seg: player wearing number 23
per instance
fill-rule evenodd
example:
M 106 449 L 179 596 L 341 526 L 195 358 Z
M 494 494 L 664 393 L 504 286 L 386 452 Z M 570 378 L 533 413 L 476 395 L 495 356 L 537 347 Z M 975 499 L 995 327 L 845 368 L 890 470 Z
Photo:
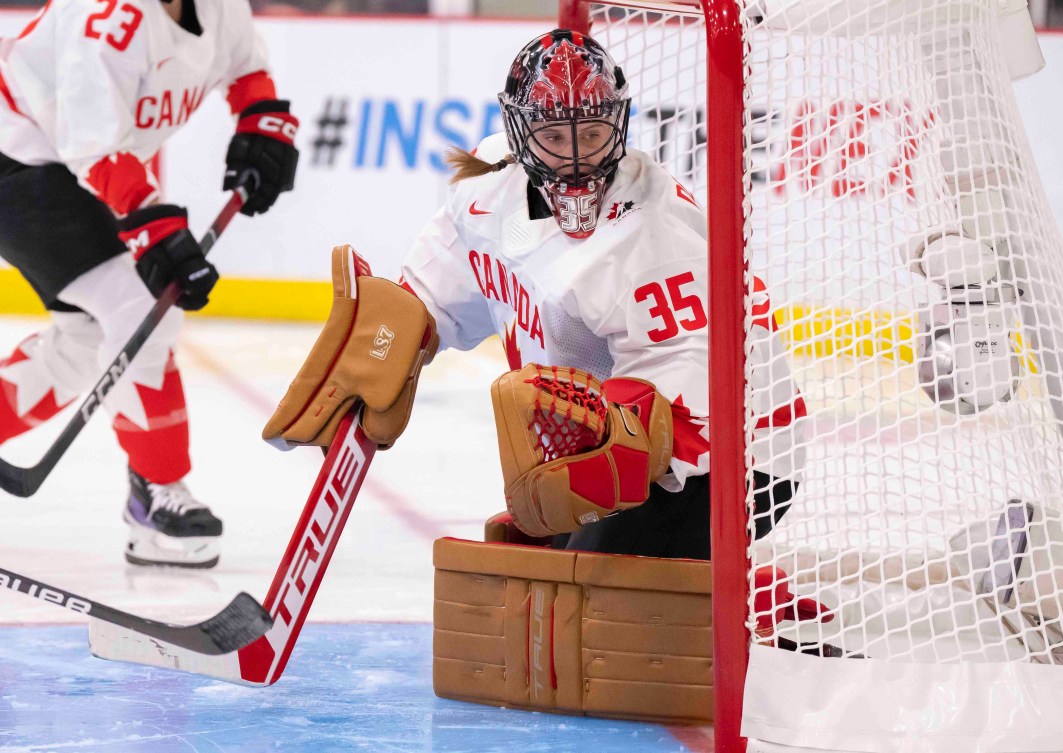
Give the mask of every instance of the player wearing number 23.
M 0 365 L 0 444 L 41 424 L 93 384 L 172 280 L 181 284 L 180 309 L 203 308 L 218 276 L 189 230 L 186 210 L 162 201 L 150 163 L 166 140 L 186 122 L 215 88 L 225 94 L 236 123 L 223 170 L 203 178 L 225 191 L 248 179 L 250 194 L 241 211 L 248 216 L 264 212 L 293 184 L 298 154 L 294 142 L 298 122 L 274 90 L 263 43 L 254 30 L 248 0 L 50 0 L 17 37 L 0 40 L 0 256 L 20 271 L 52 315 L 49 327 L 25 339 Z M 131 489 L 124 516 L 131 529 L 125 556 L 131 563 L 210 567 L 217 561 L 222 522 L 192 496 L 181 481 L 190 470 L 187 413 L 180 375 L 172 357 L 183 312 L 171 309 L 106 400 L 119 442 L 127 455 Z

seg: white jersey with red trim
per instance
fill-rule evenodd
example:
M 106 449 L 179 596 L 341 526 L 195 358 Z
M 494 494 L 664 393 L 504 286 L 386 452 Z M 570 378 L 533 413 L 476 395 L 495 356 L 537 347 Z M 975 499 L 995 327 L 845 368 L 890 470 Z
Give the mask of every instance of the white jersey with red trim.
M 248 0 L 194 0 L 202 34 L 188 32 L 169 17 L 161 0 L 51 0 L 17 38 L 0 39 L 0 152 L 24 164 L 64 163 L 95 194 L 123 214 L 150 201 L 143 168 L 171 134 L 184 124 L 211 90 L 227 85 L 235 113 L 257 100 L 275 97 L 272 82 L 264 72 L 267 64 L 265 48 L 253 27 Z
M 403 266 L 403 280 L 425 303 L 437 322 L 442 348 L 470 349 L 491 335 L 500 335 L 512 369 L 528 363 L 569 366 L 589 371 L 600 379 L 631 376 L 649 381 L 672 402 L 675 432 L 671 472 L 660 484 L 671 490 L 679 490 L 687 477 L 708 472 L 707 220 L 693 196 L 645 153 L 630 149 L 605 194 L 597 227 L 590 237 L 576 240 L 563 233 L 554 219 L 529 220 L 526 173 L 514 164 L 499 172 L 461 181 L 450 188 L 445 204 L 420 235 Z M 754 434 L 754 457 L 760 442 L 772 442 L 771 465 L 757 468 L 778 477 L 794 478 L 801 461 L 791 452 L 804 408 L 782 355 L 785 351 L 769 311 L 762 284 L 753 328 L 760 333 L 751 360 L 755 378 L 776 383 L 772 405 L 757 406 L 758 424 Z M 503 134 L 487 138 L 476 150 L 479 157 L 493 163 L 509 152 Z

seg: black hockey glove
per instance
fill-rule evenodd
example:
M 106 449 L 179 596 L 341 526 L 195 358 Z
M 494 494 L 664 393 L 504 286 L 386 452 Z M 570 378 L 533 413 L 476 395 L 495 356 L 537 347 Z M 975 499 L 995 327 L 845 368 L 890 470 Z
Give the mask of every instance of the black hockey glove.
M 120 237 L 129 247 L 135 259 L 138 273 L 152 294 L 158 298 L 172 280 L 179 280 L 183 291 L 176 305 L 183 309 L 192 311 L 202 309 L 208 301 L 208 295 L 219 278 L 216 268 L 206 260 L 199 244 L 189 230 L 186 209 L 173 205 L 156 205 L 134 211 L 119 221 Z
M 247 171 L 253 171 L 257 179 L 249 188 L 251 192 L 240 212 L 249 216 L 265 212 L 274 204 L 280 193 L 293 189 L 298 156 L 294 143 L 299 121 L 289 113 L 290 102 L 282 100 L 265 100 L 252 105 L 241 113 L 235 134 L 230 142 L 226 157 L 226 170 L 223 186 L 224 191 L 233 190 Z

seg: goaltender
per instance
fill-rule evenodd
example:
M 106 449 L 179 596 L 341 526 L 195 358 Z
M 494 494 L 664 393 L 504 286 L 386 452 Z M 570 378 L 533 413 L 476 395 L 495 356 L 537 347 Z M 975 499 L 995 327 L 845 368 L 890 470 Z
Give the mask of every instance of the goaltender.
M 363 431 L 381 446 L 391 446 L 407 423 L 420 369 L 441 348 L 470 349 L 494 334 L 502 339 L 511 370 L 491 386 L 508 511 L 487 521 L 485 543 L 443 539 L 436 543 L 435 689 L 443 697 L 572 713 L 695 722 L 707 719 L 711 705 L 708 449 L 707 259 L 706 216 L 692 195 L 646 154 L 626 147 L 630 100 L 623 72 L 596 41 L 575 31 L 556 30 L 534 39 L 517 54 L 500 97 L 506 132 L 485 139 L 473 153 L 451 152 L 455 172 L 445 205 L 424 228 L 406 260 L 399 286 L 373 276 L 349 246 L 333 251 L 336 304 L 314 351 L 265 430 L 265 438 L 290 444 L 328 444 L 351 403 L 364 402 Z M 753 379 L 772 379 L 771 404 L 758 405 L 752 450 L 771 442 L 776 465 L 754 471 L 756 536 L 764 536 L 788 509 L 800 463 L 794 444 L 805 408 L 786 368 L 764 285 L 754 278 Z

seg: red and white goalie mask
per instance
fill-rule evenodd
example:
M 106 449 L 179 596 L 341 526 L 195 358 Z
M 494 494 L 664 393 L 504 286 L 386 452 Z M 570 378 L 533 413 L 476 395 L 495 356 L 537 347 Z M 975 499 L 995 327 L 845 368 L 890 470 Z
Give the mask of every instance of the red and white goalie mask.
M 594 39 L 575 31 L 555 30 L 528 43 L 516 57 L 499 99 L 510 148 L 534 185 L 544 194 L 562 231 L 573 238 L 585 238 L 594 233 L 605 190 L 625 153 L 630 103 L 625 76 L 607 52 Z

